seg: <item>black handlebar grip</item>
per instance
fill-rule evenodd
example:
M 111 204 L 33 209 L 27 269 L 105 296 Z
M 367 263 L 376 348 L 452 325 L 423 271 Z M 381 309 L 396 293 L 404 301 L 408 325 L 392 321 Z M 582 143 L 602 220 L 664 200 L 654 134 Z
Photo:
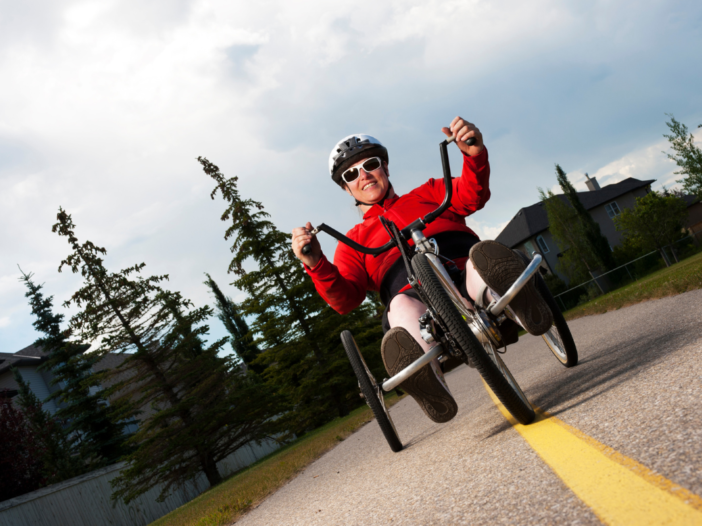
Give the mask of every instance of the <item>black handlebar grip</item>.
M 472 146 L 476 143 L 476 139 L 475 137 L 471 137 L 464 141 L 466 145 L 471 146 Z M 456 140 L 455 136 L 451 136 L 445 141 L 447 144 L 455 141 Z
M 311 244 L 306 244 L 301 250 L 301 251 L 303 255 L 307 255 L 310 253 L 312 249 Z

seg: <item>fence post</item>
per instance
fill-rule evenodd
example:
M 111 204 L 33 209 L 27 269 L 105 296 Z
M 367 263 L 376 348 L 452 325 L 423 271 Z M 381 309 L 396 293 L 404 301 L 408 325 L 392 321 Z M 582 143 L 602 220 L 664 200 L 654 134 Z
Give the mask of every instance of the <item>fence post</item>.
M 602 294 L 605 294 L 605 292 L 600 284 L 592 271 L 589 272 L 592 277 L 594 282 L 596 283 L 600 290 Z
M 670 268 L 670 263 L 665 252 L 664 247 L 659 251 L 663 258 L 664 262 L 668 268 L 669 266 Z
M 561 302 L 562 307 L 563 305 L 563 311 L 561 312 L 565 312 L 566 308 L 564 303 L 562 299 L 561 300 L 560 295 L 558 298 Z
M 633 280 L 631 281 L 636 281 L 633 277 L 631 273 L 628 268 L 628 263 L 627 265 L 626 263 L 625 268 L 630 276 L 630 278 Z

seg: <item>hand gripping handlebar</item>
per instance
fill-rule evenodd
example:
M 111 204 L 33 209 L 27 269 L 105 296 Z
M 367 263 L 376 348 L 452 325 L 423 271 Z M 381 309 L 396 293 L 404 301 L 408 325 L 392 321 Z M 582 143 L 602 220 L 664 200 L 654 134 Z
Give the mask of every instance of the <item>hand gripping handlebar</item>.
M 455 137 L 453 136 L 440 143 L 440 151 L 445 185 L 446 191 L 444 200 L 438 208 L 424 217 L 416 220 L 412 223 L 401 230 L 401 234 L 407 239 L 409 239 L 411 230 L 415 229 L 424 230 L 424 228 L 442 214 L 450 205 L 452 196 L 453 186 L 451 183 L 451 176 L 447 150 L 447 145 L 455 141 Z M 392 239 L 384 245 L 379 247 L 366 247 L 357 243 L 334 229 L 323 223 L 310 232 L 314 235 L 321 231 L 326 233 L 355 250 L 362 253 L 376 256 L 390 249 L 396 243 Z M 303 255 L 308 255 L 311 251 L 311 244 L 306 244 L 301 251 Z M 475 145 L 476 140 L 473 136 L 464 142 L 469 146 Z

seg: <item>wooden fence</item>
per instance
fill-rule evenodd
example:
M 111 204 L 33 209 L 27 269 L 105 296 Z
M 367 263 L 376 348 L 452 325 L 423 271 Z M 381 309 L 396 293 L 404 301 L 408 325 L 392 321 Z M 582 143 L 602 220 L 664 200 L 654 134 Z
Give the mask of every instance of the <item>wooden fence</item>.
M 156 501 L 162 486 L 157 486 L 126 505 L 122 502 L 112 503 L 110 481 L 117 476 L 124 463 L 119 463 L 0 503 L 0 526 L 145 526 L 201 494 L 209 486 L 203 474 L 171 495 L 162 504 Z M 250 443 L 217 464 L 221 474 L 225 477 L 247 466 L 274 451 L 279 447 L 275 441 L 269 440 L 260 444 Z

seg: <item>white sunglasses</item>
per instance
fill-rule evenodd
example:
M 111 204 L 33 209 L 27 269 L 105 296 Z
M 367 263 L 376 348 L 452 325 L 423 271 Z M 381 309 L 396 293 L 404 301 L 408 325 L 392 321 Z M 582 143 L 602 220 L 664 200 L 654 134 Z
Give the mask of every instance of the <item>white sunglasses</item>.
M 365 160 L 360 166 L 356 166 L 348 169 L 341 174 L 341 178 L 348 184 L 354 181 L 359 177 L 361 168 L 367 173 L 371 172 L 378 169 L 382 164 L 381 158 L 377 157 L 373 157 Z

